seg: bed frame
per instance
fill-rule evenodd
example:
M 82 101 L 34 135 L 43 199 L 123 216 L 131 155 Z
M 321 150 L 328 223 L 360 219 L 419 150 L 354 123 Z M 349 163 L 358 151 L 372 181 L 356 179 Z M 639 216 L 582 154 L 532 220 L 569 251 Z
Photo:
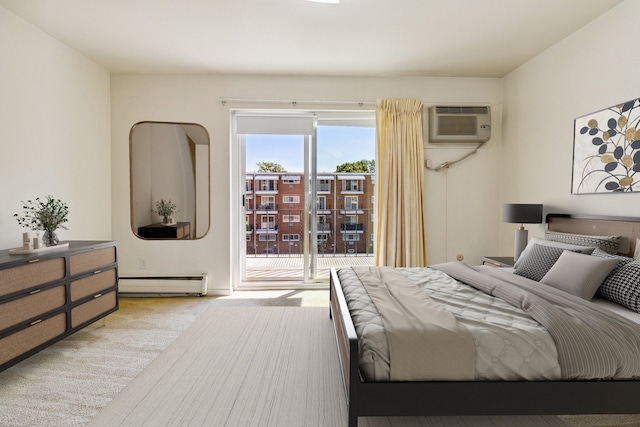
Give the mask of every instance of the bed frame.
M 333 320 L 345 391 L 349 427 L 357 427 L 359 416 L 434 416 L 463 415 L 536 415 L 585 414 L 614 414 L 639 413 L 640 380 L 592 381 L 453 381 L 395 382 L 364 382 L 358 364 L 359 357 L 358 340 L 336 272 L 333 268 L 330 275 L 330 316 Z M 553 231 L 595 235 L 623 235 L 620 254 L 633 255 L 636 239 L 640 236 L 640 218 L 557 214 L 547 214 L 547 230 Z

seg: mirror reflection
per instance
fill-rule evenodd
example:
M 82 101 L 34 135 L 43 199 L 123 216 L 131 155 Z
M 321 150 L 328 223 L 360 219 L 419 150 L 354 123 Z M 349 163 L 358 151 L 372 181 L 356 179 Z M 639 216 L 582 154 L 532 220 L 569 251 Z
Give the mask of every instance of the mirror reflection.
M 207 234 L 209 227 L 209 135 L 205 128 L 199 124 L 185 123 L 153 122 L 137 122 L 130 131 L 131 226 L 135 235 L 144 239 L 198 239 Z

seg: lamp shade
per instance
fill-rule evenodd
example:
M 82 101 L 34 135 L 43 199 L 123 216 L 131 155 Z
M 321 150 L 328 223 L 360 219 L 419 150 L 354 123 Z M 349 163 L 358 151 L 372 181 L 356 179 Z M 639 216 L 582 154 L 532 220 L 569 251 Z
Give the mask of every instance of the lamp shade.
M 503 221 L 509 223 L 518 223 L 522 224 L 527 223 L 542 223 L 542 216 L 543 204 L 504 204 L 503 209 Z

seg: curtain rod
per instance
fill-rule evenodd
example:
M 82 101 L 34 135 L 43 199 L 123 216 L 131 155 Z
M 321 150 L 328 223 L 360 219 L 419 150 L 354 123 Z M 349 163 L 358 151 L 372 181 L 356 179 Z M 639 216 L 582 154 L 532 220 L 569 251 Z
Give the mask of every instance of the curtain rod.
M 223 97 L 219 100 L 224 107 L 229 102 L 258 103 L 279 103 L 290 104 L 295 107 L 299 104 L 341 104 L 356 105 L 360 107 L 367 106 L 374 106 L 376 101 L 342 101 L 320 100 L 302 100 L 290 99 L 286 100 L 282 99 L 268 99 L 246 98 L 233 98 Z

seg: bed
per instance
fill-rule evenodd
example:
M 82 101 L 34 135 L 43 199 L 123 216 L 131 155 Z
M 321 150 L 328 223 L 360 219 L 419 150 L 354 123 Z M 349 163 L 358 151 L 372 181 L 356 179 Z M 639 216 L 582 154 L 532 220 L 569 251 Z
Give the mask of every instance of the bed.
M 537 380 L 508 378 L 504 380 L 482 379 L 403 380 L 373 378 L 367 367 L 360 364 L 361 345 L 338 272 L 334 268 L 330 276 L 330 316 L 333 320 L 348 409 L 348 426 L 357 426 L 359 416 L 435 416 L 458 415 L 497 415 L 608 414 L 639 413 L 640 378 L 636 365 L 619 377 L 606 374 L 607 379 L 580 379 L 582 374 L 558 377 L 557 372 Z M 566 238 L 573 236 L 621 236 L 616 244 L 617 248 L 611 256 L 605 254 L 602 258 L 633 257 L 637 238 L 640 238 L 640 218 L 548 214 L 546 218 L 549 239 Z M 640 314 L 604 298 L 599 289 L 593 303 L 596 311 L 612 310 L 634 323 L 624 325 L 633 334 L 640 331 Z M 637 352 L 637 338 L 632 338 L 631 352 Z M 609 274 L 613 273 L 619 266 L 615 262 Z M 640 360 L 640 354 L 632 355 L 632 359 Z M 540 245 L 529 245 L 538 250 Z M 523 253 L 522 259 L 528 259 Z

